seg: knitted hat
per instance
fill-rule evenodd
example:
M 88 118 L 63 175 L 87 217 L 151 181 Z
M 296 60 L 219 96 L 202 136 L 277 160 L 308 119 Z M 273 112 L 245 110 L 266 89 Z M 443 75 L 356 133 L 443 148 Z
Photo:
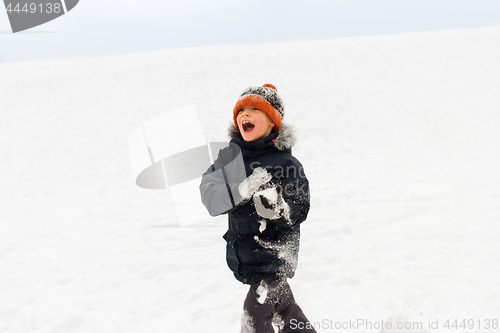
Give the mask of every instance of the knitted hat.
M 284 116 L 284 107 L 283 102 L 279 95 L 276 87 L 271 84 L 265 84 L 261 87 L 257 86 L 248 88 L 242 92 L 233 110 L 233 118 L 235 126 L 238 127 L 237 120 L 236 121 L 239 110 L 245 106 L 252 106 L 257 108 L 262 111 L 272 120 L 275 125 L 274 131 L 278 131 L 281 126 L 282 120 Z

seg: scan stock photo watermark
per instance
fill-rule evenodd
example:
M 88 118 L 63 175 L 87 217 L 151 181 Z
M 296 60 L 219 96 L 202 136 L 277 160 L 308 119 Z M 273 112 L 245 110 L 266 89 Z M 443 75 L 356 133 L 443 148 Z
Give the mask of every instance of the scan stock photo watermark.
M 10 0 L 4 0 L 5 9 L 7 13 L 13 34 L 24 31 L 51 21 L 69 12 L 78 4 L 79 0 L 32 0 L 28 1 Z
M 429 319 L 425 321 L 407 320 L 385 320 L 376 321 L 365 319 L 351 319 L 343 321 L 334 320 L 326 318 L 320 321 L 310 322 L 300 322 L 293 318 L 290 322 L 290 329 L 300 331 L 309 329 L 324 330 L 351 330 L 355 332 L 367 330 L 377 330 L 381 332 L 388 332 L 392 331 L 399 332 L 437 332 L 445 330 L 450 332 L 477 331 L 481 330 L 494 332 L 498 332 L 499 326 L 499 319 L 486 318 L 464 319 Z

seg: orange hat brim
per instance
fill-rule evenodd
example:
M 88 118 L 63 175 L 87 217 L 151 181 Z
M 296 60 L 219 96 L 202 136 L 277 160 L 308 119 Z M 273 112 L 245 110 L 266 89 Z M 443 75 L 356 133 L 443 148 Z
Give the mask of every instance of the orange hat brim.
M 240 109 L 246 106 L 251 106 L 256 108 L 264 112 L 271 120 L 275 125 L 273 132 L 279 130 L 281 126 L 282 122 L 282 118 L 278 111 L 264 98 L 258 95 L 251 94 L 242 96 L 237 102 L 233 110 L 233 118 L 235 126 L 238 128 L 237 120 L 237 116 Z

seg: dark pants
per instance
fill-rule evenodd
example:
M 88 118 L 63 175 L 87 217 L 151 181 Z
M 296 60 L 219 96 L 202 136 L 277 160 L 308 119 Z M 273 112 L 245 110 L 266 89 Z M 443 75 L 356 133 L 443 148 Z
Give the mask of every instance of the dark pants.
M 301 309 L 295 301 L 289 285 L 284 277 L 283 279 L 268 279 L 252 284 L 244 302 L 244 313 L 242 317 L 242 323 L 241 333 L 274 333 L 273 323 L 278 326 L 280 333 L 317 333 L 305 316 Z

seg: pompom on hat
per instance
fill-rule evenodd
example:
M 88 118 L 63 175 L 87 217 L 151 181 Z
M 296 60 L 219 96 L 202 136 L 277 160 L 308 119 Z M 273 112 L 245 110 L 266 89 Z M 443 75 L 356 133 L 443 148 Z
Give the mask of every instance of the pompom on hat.
M 233 118 L 235 126 L 238 128 L 237 120 L 237 116 L 240 109 L 246 106 L 251 106 L 257 108 L 262 111 L 272 120 L 275 125 L 273 132 L 278 131 L 281 127 L 282 122 L 284 115 L 284 107 L 283 102 L 278 93 L 277 89 L 274 85 L 267 83 L 261 87 L 259 86 L 248 88 L 242 92 L 233 110 Z

